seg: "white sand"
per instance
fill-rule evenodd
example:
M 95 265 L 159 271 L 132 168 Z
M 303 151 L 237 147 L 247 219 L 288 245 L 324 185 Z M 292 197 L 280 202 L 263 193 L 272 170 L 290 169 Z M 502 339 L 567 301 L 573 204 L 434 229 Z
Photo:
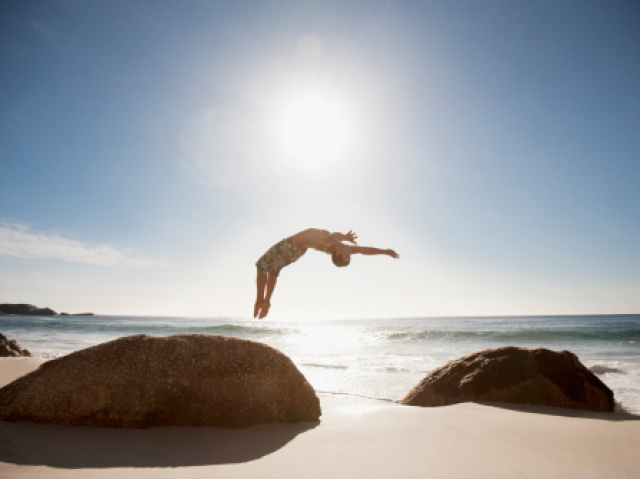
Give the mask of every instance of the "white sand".
M 213 478 L 337 478 L 396 478 L 418 477 L 441 478 L 640 478 L 640 417 L 527 407 L 515 409 L 477 404 L 465 404 L 440 408 L 420 408 L 367 399 L 323 394 L 321 398 L 323 413 L 320 424 L 268 425 L 239 430 L 216 428 L 159 428 L 132 430 L 50 426 L 28 423 L 0 423 L 0 478 L 8 478 Z M 0 364 L 0 386 L 36 367 L 40 362 L 32 359 L 1 359 Z

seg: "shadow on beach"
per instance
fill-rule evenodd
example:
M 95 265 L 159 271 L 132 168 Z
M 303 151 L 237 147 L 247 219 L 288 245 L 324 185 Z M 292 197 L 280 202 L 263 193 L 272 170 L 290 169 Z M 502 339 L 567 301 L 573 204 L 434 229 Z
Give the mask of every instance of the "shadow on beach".
M 127 467 L 170 467 L 233 464 L 252 461 L 272 453 L 283 447 L 298 435 L 316 427 L 320 422 L 311 422 L 292 424 L 272 424 L 255 426 L 245 429 L 230 429 L 210 427 L 162 427 L 146 429 L 125 429 L 57 426 L 25 422 L 0 422 L 0 461 L 20 465 L 41 465 L 65 469 Z
M 624 412 L 609 413 L 607 412 L 596 412 L 584 410 L 573 409 L 545 406 L 511 403 L 489 402 L 476 402 L 475 404 L 485 406 L 526 413 L 573 418 L 588 419 L 615 422 L 636 421 L 640 421 L 640 416 Z

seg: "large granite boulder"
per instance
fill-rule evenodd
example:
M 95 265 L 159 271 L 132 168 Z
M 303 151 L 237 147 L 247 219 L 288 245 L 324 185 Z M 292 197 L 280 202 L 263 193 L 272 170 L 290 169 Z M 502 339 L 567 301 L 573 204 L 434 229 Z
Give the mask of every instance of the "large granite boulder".
M 582 364 L 574 354 L 568 351 L 555 352 L 545 349 L 530 349 L 511 347 L 487 350 L 454 360 L 433 371 L 422 380 L 403 400 L 403 404 L 421 406 L 441 406 L 464 402 L 499 402 L 529 404 L 607 412 L 614 411 L 614 393 L 597 377 Z
M 319 401 L 312 387 L 287 356 L 264 344 L 234 338 L 204 335 L 181 335 L 161 338 L 138 335 L 123 338 L 82 350 L 44 364 L 37 370 L 0 389 L 0 419 L 10 421 L 24 420 L 55 424 L 139 428 L 155 426 L 206 426 L 243 427 L 263 423 L 317 421 L 321 413 Z
M 34 305 L 28 304 L 12 304 L 6 303 L 4 304 L 0 304 L 0 314 L 28 315 L 35 316 L 53 316 L 58 314 L 50 308 L 41 308 Z
M 12 357 L 31 356 L 30 351 L 26 349 L 22 349 L 15 340 L 10 340 L 2 334 L 0 334 L 0 357 Z

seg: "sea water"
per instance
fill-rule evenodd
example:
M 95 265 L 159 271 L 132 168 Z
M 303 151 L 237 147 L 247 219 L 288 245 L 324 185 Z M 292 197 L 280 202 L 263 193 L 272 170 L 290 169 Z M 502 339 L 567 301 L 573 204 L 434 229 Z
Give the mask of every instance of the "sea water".
M 164 336 L 176 334 L 210 334 L 237 337 L 266 343 L 288 355 L 303 373 L 316 390 L 396 400 L 401 399 L 429 372 L 450 360 L 485 349 L 510 345 L 531 348 L 543 347 L 554 350 L 570 350 L 614 391 L 618 411 L 640 414 L 640 315 L 593 316 L 445 318 L 318 320 L 304 319 L 281 321 L 268 319 L 263 321 L 225 318 L 176 318 L 109 316 L 84 317 L 64 316 L 45 317 L 0 315 L 0 331 L 40 358 L 49 359 L 120 337 L 137 334 Z

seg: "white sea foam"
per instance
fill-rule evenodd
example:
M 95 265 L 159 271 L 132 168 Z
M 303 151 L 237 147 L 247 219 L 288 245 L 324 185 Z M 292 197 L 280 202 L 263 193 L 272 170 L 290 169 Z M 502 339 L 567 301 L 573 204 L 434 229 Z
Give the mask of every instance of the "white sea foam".
M 301 366 L 308 367 L 319 368 L 332 369 L 345 370 L 349 368 L 349 365 L 331 364 L 309 363 L 302 363 Z
M 614 396 L 616 403 L 616 411 L 635 414 L 640 414 L 640 363 L 635 363 L 619 361 L 597 361 L 599 362 L 588 361 L 585 365 L 595 374 L 614 392 Z
M 43 360 L 48 361 L 65 355 L 65 353 L 61 351 L 57 350 L 38 350 L 34 351 L 29 351 L 32 353 L 32 357 Z

